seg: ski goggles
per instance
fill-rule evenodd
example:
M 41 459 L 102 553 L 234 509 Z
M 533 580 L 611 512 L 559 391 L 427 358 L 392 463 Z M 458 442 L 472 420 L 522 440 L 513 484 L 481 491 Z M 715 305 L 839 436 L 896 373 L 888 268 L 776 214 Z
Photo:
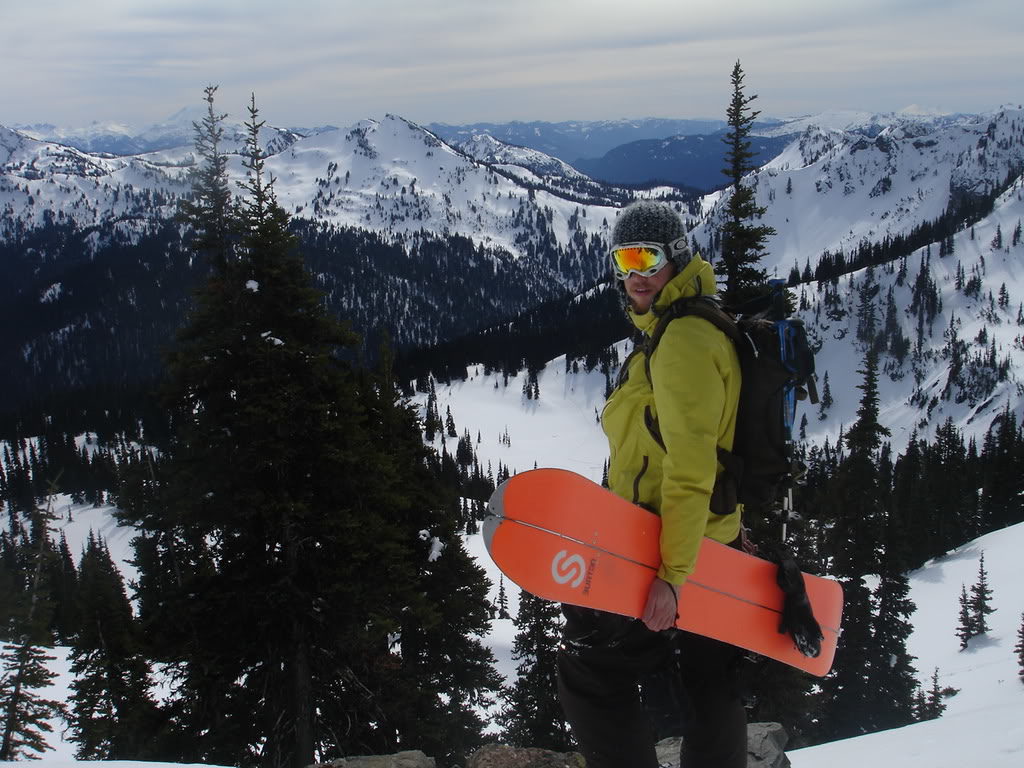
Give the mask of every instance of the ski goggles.
M 650 277 L 656 274 L 670 262 L 670 253 L 664 244 L 649 242 L 633 242 L 614 246 L 610 252 L 611 265 L 616 278 L 624 281 L 631 272 L 646 277 Z

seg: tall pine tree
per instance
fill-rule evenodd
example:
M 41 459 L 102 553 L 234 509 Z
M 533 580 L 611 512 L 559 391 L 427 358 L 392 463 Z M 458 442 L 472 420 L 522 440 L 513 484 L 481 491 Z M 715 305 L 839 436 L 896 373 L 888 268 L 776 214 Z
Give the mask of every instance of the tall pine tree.
M 210 121 L 197 126 L 208 183 L 197 183 L 190 218 L 211 271 L 170 357 L 166 397 L 178 430 L 156 477 L 160 492 L 134 512 L 139 528 L 140 610 L 153 656 L 166 662 L 178 690 L 167 712 L 173 732 L 166 743 L 177 760 L 301 768 L 317 760 L 415 747 L 429 737 L 422 722 L 441 723 L 431 712 L 464 713 L 489 687 L 490 659 L 471 639 L 485 631 L 487 618 L 483 581 L 452 542 L 447 503 L 422 483 L 425 460 L 414 415 L 398 405 L 394 382 L 350 368 L 337 355 L 356 338 L 326 312 L 288 229 L 289 218 L 277 201 L 260 146 L 261 122 L 253 102 L 247 126 L 243 196 L 237 207 L 222 200 L 216 158 L 202 148 L 216 145 L 219 117 L 208 100 Z M 480 722 L 464 717 L 440 736 L 453 742 L 479 739 Z M 419 644 L 414 619 L 439 631 Z M 444 544 L 439 559 L 429 560 L 434 539 Z M 451 600 L 458 584 L 477 584 L 462 590 L 465 600 Z M 216 234 L 222 212 L 228 218 L 223 237 Z M 459 656 L 442 663 L 445 645 Z
M 756 203 L 756 187 L 743 183 L 745 175 L 756 169 L 750 137 L 754 122 L 760 113 L 749 106 L 758 96 L 745 94 L 743 82 L 745 75 L 738 60 L 731 73 L 732 95 L 727 112 L 728 131 L 723 139 L 726 145 L 725 160 L 727 164 L 723 171 L 730 181 L 732 192 L 726 203 L 726 220 L 721 229 L 721 252 L 724 269 L 725 284 L 723 296 L 726 303 L 740 303 L 760 293 L 766 278 L 766 272 L 758 266 L 765 251 L 765 240 L 776 233 L 772 227 L 752 223 L 767 211 Z
M 975 634 L 983 634 L 989 631 L 988 616 L 996 610 L 991 606 L 992 590 L 988 583 L 988 576 L 985 566 L 983 551 L 979 559 L 978 578 L 970 591 L 969 606 L 973 620 L 973 627 Z
M 1019 676 L 1022 682 L 1024 682 L 1024 614 L 1022 614 L 1021 621 L 1017 634 L 1017 642 L 1014 648 L 1015 653 L 1017 657 Z
M 48 598 L 47 574 L 50 565 L 57 557 L 50 538 L 50 526 L 53 516 L 52 496 L 46 506 L 36 505 L 31 515 L 30 535 L 21 549 L 24 557 L 24 585 L 19 600 L 15 601 L 13 627 L 18 636 L 16 642 L 2 647 L 0 654 L 0 761 L 11 761 L 30 757 L 52 748 L 45 737 L 53 731 L 49 721 L 64 712 L 63 704 L 40 696 L 40 690 L 51 685 L 56 676 L 47 666 L 55 658 L 46 654 L 43 648 L 52 644 L 51 621 L 52 603 Z
M 76 757 L 83 760 L 141 759 L 160 756 L 159 745 L 155 743 L 159 717 L 156 706 L 149 695 L 151 683 L 149 666 L 142 654 L 135 622 L 122 579 L 105 544 L 90 534 L 80 565 L 80 603 L 81 629 L 75 639 L 70 656 L 73 675 L 70 716 L 71 740 L 77 744 Z
M 518 630 L 513 643 L 513 659 L 518 662 L 516 679 L 504 692 L 505 708 L 498 720 L 502 726 L 505 740 L 516 746 L 544 748 L 563 752 L 571 746 L 571 738 L 558 700 L 556 680 L 556 659 L 560 636 L 560 614 L 557 605 L 537 598 L 525 592 L 521 592 L 518 611 L 515 624 Z
M 877 354 L 871 345 L 866 352 L 862 369 L 861 398 L 856 420 L 846 435 L 847 454 L 840 463 L 831 484 L 832 514 L 829 549 L 834 555 L 832 570 L 842 583 L 844 592 L 844 630 L 834 670 L 823 686 L 822 728 L 825 738 L 843 738 L 877 730 L 877 684 L 874 677 L 885 673 L 873 648 L 879 596 L 871 594 L 865 576 L 882 573 L 883 536 L 885 525 L 884 499 L 889 490 L 880 487 L 878 465 L 883 438 L 889 433 L 878 421 L 879 406 Z

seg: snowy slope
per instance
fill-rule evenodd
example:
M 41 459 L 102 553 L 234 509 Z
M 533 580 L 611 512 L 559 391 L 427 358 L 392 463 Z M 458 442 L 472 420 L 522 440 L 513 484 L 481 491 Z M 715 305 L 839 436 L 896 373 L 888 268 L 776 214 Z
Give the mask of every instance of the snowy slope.
M 927 564 L 911 575 L 911 598 L 918 607 L 911 620 L 915 628 L 909 644 L 921 682 L 926 683 L 938 667 L 941 685 L 960 689 L 956 695 L 946 700 L 948 710 L 939 721 L 792 752 L 791 758 L 796 768 L 860 768 L 867 762 L 935 768 L 953 768 L 968 764 L 1007 768 L 1024 765 L 1024 686 L 1018 678 L 1012 649 L 1024 606 L 1024 524 L 987 535 Z M 467 430 L 480 441 L 474 445 L 483 465 L 496 471 L 500 464 L 519 472 L 537 466 L 563 467 L 599 481 L 608 449 L 596 419 L 604 400 L 605 377 L 597 372 L 566 373 L 565 358 L 555 359 L 538 375 L 540 399 L 526 399 L 522 392 L 526 373 L 507 379 L 473 366 L 467 380 L 437 386 L 438 408 L 443 414 L 450 406 L 458 433 Z M 130 565 L 132 530 L 115 525 L 109 508 L 74 507 L 64 496 L 56 502 L 56 530 L 66 535 L 72 553 L 80 553 L 91 530 L 106 539 L 112 556 L 129 579 L 135 577 Z M 955 634 L 960 588 L 975 583 L 982 551 L 993 592 L 992 630 L 961 652 Z M 511 620 L 496 620 L 487 639 L 497 658 L 499 672 L 510 680 L 516 667 L 510 653 L 516 630 Z M 491 600 L 497 599 L 499 576 L 477 534 L 467 541 L 468 550 L 486 570 L 491 582 Z M 50 694 L 64 697 L 69 683 L 65 651 L 56 648 L 53 668 L 63 675 Z M 73 745 L 54 742 L 55 751 L 44 756 L 43 766 L 66 766 L 73 753 Z M 510 610 L 515 614 L 519 590 L 506 582 Z M 446 439 L 448 452 L 454 452 L 456 439 L 437 437 L 436 448 Z M 628 351 L 626 342 L 616 347 L 621 360 Z M 426 397 L 416 396 L 422 406 Z
M 918 609 L 911 619 L 915 629 L 908 643 L 921 683 L 928 686 L 933 669 L 938 668 L 940 685 L 960 689 L 956 695 L 946 700 L 947 710 L 940 720 L 789 753 L 795 768 L 862 768 L 867 764 L 938 768 L 958 768 L 968 765 L 1014 768 L 1024 765 L 1024 682 L 1018 679 L 1013 649 L 1024 609 L 1024 524 L 984 536 L 910 574 L 911 597 Z M 567 468 L 599 481 L 608 449 L 595 419 L 603 401 L 604 377 L 597 373 L 565 374 L 564 357 L 553 361 L 539 374 L 540 400 L 526 400 L 521 392 L 526 374 L 509 378 L 507 388 L 500 374 L 488 376 L 475 367 L 467 381 L 437 387 L 439 411 L 451 408 L 458 431 L 480 432 L 481 442 L 475 446 L 482 464 L 524 470 L 536 465 Z M 982 551 L 993 592 L 992 630 L 961 652 L 955 633 L 961 584 L 969 586 L 977 580 L 978 560 Z M 514 674 L 515 663 L 510 654 L 516 630 L 511 620 L 496 621 L 489 639 L 503 675 Z M 487 569 L 492 582 L 491 599 L 496 600 L 500 575 L 487 556 L 480 536 L 470 539 L 469 550 Z M 516 610 L 517 589 L 506 582 L 511 612 Z M 449 438 L 448 451 L 454 451 L 454 439 Z
M 425 231 L 439 236 L 464 235 L 483 245 L 500 247 L 518 256 L 541 240 L 567 247 L 574 237 L 606 233 L 606 221 L 614 217 L 614 203 L 585 205 L 579 199 L 593 200 L 607 191 L 549 157 L 544 179 L 532 169 L 516 166 L 518 178 L 507 172 L 497 172 L 480 161 L 440 141 L 433 133 L 391 114 L 382 120 L 365 120 L 347 129 L 328 130 L 303 138 L 294 133 L 264 128 L 260 141 L 269 156 L 265 169 L 276 178 L 278 199 L 292 215 L 380 232 L 390 241 Z M 0 238 L 20 227 L 34 227 L 50 221 L 72 220 L 85 227 L 129 218 L 141 222 L 166 219 L 174 214 L 177 199 L 188 192 L 186 174 L 196 161 L 189 145 L 126 157 L 92 155 L 70 147 L 37 140 L 0 125 Z M 228 126 L 224 148 L 234 152 L 242 140 L 236 126 Z M 227 170 L 236 182 L 245 178 L 241 157 L 232 157 Z M 537 170 L 543 165 L 542 158 L 534 158 Z M 554 172 L 564 169 L 565 179 Z
M 907 258 L 907 281 L 900 287 L 896 275 L 879 268 L 874 270 L 874 281 L 879 287 L 875 307 L 876 319 L 881 324 L 886 293 L 892 287 L 902 331 L 913 344 L 917 337 L 916 317 L 910 310 L 913 284 L 923 261 L 928 264 L 940 296 L 942 308 L 925 332 L 919 361 L 910 356 L 901 366 L 886 353 L 880 360 L 880 421 L 892 431 L 890 439 L 895 451 L 900 453 L 915 430 L 925 439 L 949 417 L 966 438 L 981 438 L 995 417 L 1007 407 L 1021 420 L 1024 413 L 1024 329 L 1017 321 L 1024 297 L 1024 242 L 1011 246 L 1011 234 L 1024 218 L 1024 179 L 1020 179 L 997 201 L 993 213 L 973 227 L 958 233 L 953 239 L 953 254 L 940 258 L 938 243 L 918 250 Z M 860 393 L 853 386 L 859 382 L 864 353 L 856 341 L 858 290 L 868 278 L 865 269 L 839 279 L 840 307 L 828 307 L 819 286 L 812 284 L 795 292 L 805 298 L 810 308 L 801 312 L 812 340 L 821 346 L 816 356 L 819 390 L 827 372 L 835 402 L 823 421 L 817 417 L 817 409 L 808 409 L 807 438 L 819 445 L 827 437 L 834 443 L 841 429 L 854 421 Z M 972 361 L 966 368 L 963 385 L 948 386 L 950 375 L 948 336 L 952 324 Z M 955 287 L 958 264 L 968 277 L 975 272 L 981 279 L 981 290 L 975 297 Z M 998 361 L 1008 363 L 1008 376 L 1002 381 L 981 361 L 994 347 Z M 1004 285 L 1010 300 L 1007 308 L 999 307 L 997 299 Z M 1003 248 L 993 245 L 997 230 L 1002 233 Z M 814 217 L 805 220 L 812 229 Z
M 767 241 L 768 256 L 762 265 L 784 278 L 795 264 L 801 271 L 809 260 L 812 270 L 825 250 L 852 252 L 863 241 L 880 242 L 887 236 L 906 235 L 921 223 L 936 220 L 958 196 L 982 192 L 1004 182 L 1011 170 L 1024 168 L 1024 110 L 1007 108 L 987 115 L 953 118 L 902 117 L 882 126 L 860 126 L 852 130 L 835 130 L 811 124 L 787 149 L 749 179 L 756 187 L 758 204 L 768 209 L 761 222 L 776 229 L 777 234 Z M 711 233 L 723 222 L 725 196 L 709 197 L 710 214 L 693 233 L 702 248 L 710 241 Z
M 49 124 L 21 125 L 10 126 L 28 137 L 42 141 L 56 143 L 94 154 L 135 155 L 192 146 L 194 135 L 193 123 L 201 122 L 206 115 L 206 106 L 196 105 L 181 109 L 164 120 L 142 129 L 118 122 L 94 122 L 82 127 L 56 126 Z M 262 132 L 264 148 L 271 154 L 275 154 L 301 136 L 314 134 L 318 130 L 279 128 L 266 124 Z M 226 146 L 240 146 L 246 135 L 242 120 L 228 118 L 224 123 L 225 131 L 224 140 Z
M 391 235 L 410 235 L 423 230 L 444 235 L 461 234 L 485 245 L 502 247 L 517 256 L 530 238 L 523 221 L 534 218 L 539 210 L 549 217 L 548 230 L 560 246 L 567 246 L 574 229 L 567 223 L 581 205 L 545 190 L 531 190 L 439 140 L 430 132 L 397 116 L 388 116 L 381 121 L 366 120 L 347 130 L 329 131 L 300 141 L 266 163 L 268 170 L 276 176 L 279 201 L 292 213 L 342 225 L 357 226 Z M 578 219 L 583 232 L 601 232 L 603 219 L 615 216 L 613 206 L 591 208 L 594 214 Z
M 398 116 L 390 116 L 304 137 L 288 130 L 266 128 L 262 143 L 272 156 L 266 167 L 278 180 L 279 198 L 292 215 L 377 231 L 393 241 L 425 231 L 440 235 L 457 234 L 522 255 L 543 242 L 578 248 L 592 237 L 606 237 L 617 207 L 628 198 L 627 192 L 593 182 L 551 156 L 479 135 L 457 149 L 439 140 L 435 134 Z M 1024 167 L 1024 111 L 1008 108 L 978 116 L 827 114 L 805 119 L 806 130 L 778 157 L 753 176 L 759 203 L 769 209 L 764 221 L 778 231 L 768 243 L 767 268 L 785 276 L 793 266 L 814 265 L 824 251 L 851 251 L 863 241 L 878 241 L 936 219 L 954 201 L 1002 183 L 1011 169 Z M 93 155 L 0 127 L 0 237 L 13 228 L 71 219 L 87 227 L 113 220 L 143 222 L 170 216 L 177 197 L 188 191 L 183 177 L 195 158 L 188 147 L 122 157 Z M 726 194 L 716 193 L 701 200 L 703 219 L 693 234 L 703 251 L 721 222 Z M 176 125 L 182 142 L 196 114 L 195 109 L 175 115 L 163 128 L 170 137 Z M 229 123 L 226 143 L 229 149 L 241 141 L 238 123 Z M 239 159 L 230 168 L 237 180 L 243 173 Z
M 1013 650 L 1024 611 L 1024 560 L 1019 556 L 1024 544 L 1024 523 L 987 535 L 927 564 L 911 575 L 911 598 L 917 606 L 908 648 L 917 659 L 915 665 L 924 683 L 938 667 L 940 687 L 952 686 L 960 691 L 945 701 L 947 709 L 938 720 L 790 752 L 793 768 L 862 768 L 866 765 L 897 765 L 903 768 L 959 768 L 963 766 L 984 766 L 988 768 L 1020 768 L 1024 763 L 1024 681 L 1020 680 Z M 959 651 L 959 640 L 955 637 L 960 589 L 976 582 L 980 554 L 985 554 L 985 566 L 994 594 L 990 633 L 973 639 L 966 651 Z
M 1024 684 L 1018 677 L 1012 648 L 1024 608 L 1024 560 L 1018 556 L 1024 545 L 1023 524 L 984 536 L 911 573 L 911 598 L 918 607 L 912 619 L 915 629 L 909 643 L 921 681 L 927 683 L 935 667 L 939 669 L 941 687 L 954 686 L 959 692 L 946 700 L 947 710 L 939 720 L 788 753 L 795 768 L 860 768 L 867 764 L 931 768 L 961 768 L 965 765 L 983 765 L 989 768 L 1017 768 L 1024 763 Z M 492 378 L 480 375 L 458 389 L 462 424 L 477 416 L 490 419 L 481 423 L 481 453 L 491 461 L 531 465 L 530 454 L 551 457 L 539 464 L 566 467 L 599 478 L 604 446 L 592 423 L 592 406 L 599 401 L 603 380 L 594 374 L 561 376 L 549 369 L 541 381 L 541 392 L 548 405 L 522 414 L 513 397 L 515 381 L 510 379 L 508 393 L 494 394 Z M 960 652 L 955 632 L 961 584 L 974 584 L 982 551 L 993 592 L 991 631 Z M 57 506 L 61 517 L 56 526 L 67 535 L 72 552 L 79 552 L 91 528 L 105 536 L 114 558 L 123 567 L 129 555 L 130 530 L 113 526 L 107 509 L 69 508 L 66 500 Z M 515 630 L 511 620 L 496 620 L 487 641 L 498 657 L 498 670 L 507 678 L 515 674 L 511 651 Z M 467 541 L 469 551 L 487 571 L 492 583 L 491 598 L 496 599 L 499 576 L 477 535 Z M 45 754 L 40 766 L 64 767 L 72 763 L 73 745 L 50 740 L 54 750 Z M 69 683 L 65 649 L 55 649 L 56 662 L 50 666 L 62 676 L 46 695 L 65 698 Z M 510 610 L 515 614 L 519 590 L 506 583 Z M 512 446 L 505 446 L 496 438 L 508 428 Z M 135 763 L 120 763 L 120 768 L 134 768 Z

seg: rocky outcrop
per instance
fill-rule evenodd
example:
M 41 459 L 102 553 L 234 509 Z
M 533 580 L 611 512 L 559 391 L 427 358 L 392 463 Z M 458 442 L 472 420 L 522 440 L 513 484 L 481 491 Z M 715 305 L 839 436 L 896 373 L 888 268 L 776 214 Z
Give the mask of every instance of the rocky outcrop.
M 466 768 L 584 768 L 586 761 L 576 752 L 562 753 L 536 748 L 518 748 L 500 744 L 490 744 L 478 749 L 467 761 Z
M 466 762 L 465 768 L 585 768 L 585 759 L 577 752 L 562 753 L 536 748 L 518 748 L 503 744 L 487 744 L 473 753 Z M 784 751 L 788 738 L 785 730 L 779 723 L 753 723 L 748 726 L 748 768 L 789 768 L 791 764 Z M 312 768 L 435 768 L 435 760 L 419 751 L 407 751 L 391 755 L 341 758 Z M 679 768 L 680 738 L 670 738 L 659 742 L 656 748 L 659 764 L 664 768 Z
M 791 764 L 784 751 L 788 736 L 784 728 L 779 723 L 753 723 L 748 725 L 748 768 L 788 768 Z M 662 768 L 678 768 L 680 764 L 679 756 L 681 741 L 680 737 L 662 740 L 657 746 L 658 761 Z
M 427 756 L 419 750 L 410 750 L 397 753 L 392 755 L 372 756 L 360 756 L 341 758 L 311 767 L 314 768 L 435 768 L 435 759 Z

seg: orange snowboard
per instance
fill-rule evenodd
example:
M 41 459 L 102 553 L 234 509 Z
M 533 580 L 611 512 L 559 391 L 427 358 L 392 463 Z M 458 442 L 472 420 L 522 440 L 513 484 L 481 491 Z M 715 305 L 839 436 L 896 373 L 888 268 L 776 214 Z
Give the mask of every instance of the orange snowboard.
M 518 474 L 499 486 L 490 500 L 483 531 L 488 551 L 501 570 L 521 588 L 541 598 L 636 617 L 642 614 L 646 597 L 660 562 L 660 517 L 627 502 L 589 479 L 565 470 L 541 469 Z M 842 589 L 836 581 L 804 573 L 806 591 L 824 636 L 818 657 L 804 657 L 789 635 L 777 632 L 784 598 L 776 582 L 777 565 L 705 538 L 695 570 L 681 588 L 679 628 L 726 642 L 821 676 L 828 673 L 834 657 L 842 612 Z

